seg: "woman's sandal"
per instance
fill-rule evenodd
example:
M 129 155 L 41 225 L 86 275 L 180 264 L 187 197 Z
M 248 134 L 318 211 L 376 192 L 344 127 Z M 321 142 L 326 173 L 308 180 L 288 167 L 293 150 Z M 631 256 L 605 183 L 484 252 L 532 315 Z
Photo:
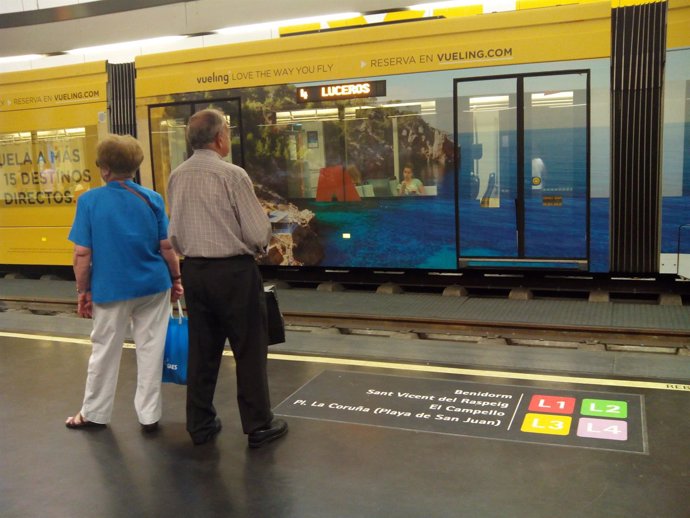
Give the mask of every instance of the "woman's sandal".
M 80 412 L 74 416 L 67 419 L 65 423 L 66 427 L 71 429 L 94 428 L 104 428 L 108 425 L 105 424 L 92 422 L 84 419 Z

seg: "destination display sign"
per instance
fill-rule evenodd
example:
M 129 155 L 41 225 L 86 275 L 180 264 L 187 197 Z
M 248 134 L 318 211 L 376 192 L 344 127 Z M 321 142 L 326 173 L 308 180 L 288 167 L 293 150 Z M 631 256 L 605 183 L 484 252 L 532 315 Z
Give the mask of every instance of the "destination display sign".
M 380 80 L 378 81 L 368 81 L 352 83 L 330 84 L 321 85 L 306 87 L 299 87 L 297 90 L 297 102 L 302 103 L 332 100 L 343 100 L 357 98 L 377 97 L 386 95 L 386 80 Z
M 502 385 L 350 372 L 324 371 L 276 407 L 275 413 L 279 415 L 455 435 L 521 442 L 621 451 L 648 454 L 647 436 L 641 395 Z

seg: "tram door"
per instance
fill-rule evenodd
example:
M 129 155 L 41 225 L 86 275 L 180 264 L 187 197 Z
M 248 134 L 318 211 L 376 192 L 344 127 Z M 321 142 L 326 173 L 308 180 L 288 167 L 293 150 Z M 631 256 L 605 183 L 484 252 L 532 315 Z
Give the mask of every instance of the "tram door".
M 465 266 L 513 263 L 517 266 L 586 268 L 588 255 L 588 188 L 589 166 L 588 131 L 588 73 L 574 73 L 518 76 L 456 81 L 456 130 L 458 153 L 458 192 L 459 264 Z

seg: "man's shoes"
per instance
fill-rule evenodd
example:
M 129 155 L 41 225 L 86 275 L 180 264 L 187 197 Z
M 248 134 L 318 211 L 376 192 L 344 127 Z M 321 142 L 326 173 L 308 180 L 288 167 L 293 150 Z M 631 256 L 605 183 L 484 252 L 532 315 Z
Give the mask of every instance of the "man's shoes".
M 141 428 L 143 433 L 152 433 L 156 432 L 159 428 L 159 424 L 160 423 L 156 422 L 155 423 L 147 424 L 141 424 Z
M 287 433 L 288 427 L 287 423 L 281 419 L 274 419 L 269 426 L 264 427 L 248 434 L 248 444 L 250 448 L 258 448 L 283 436 Z
M 220 432 L 222 428 L 222 424 L 220 418 L 216 417 L 214 421 L 213 427 L 205 436 L 196 438 L 192 437 L 193 444 L 197 446 L 205 444 L 209 442 Z

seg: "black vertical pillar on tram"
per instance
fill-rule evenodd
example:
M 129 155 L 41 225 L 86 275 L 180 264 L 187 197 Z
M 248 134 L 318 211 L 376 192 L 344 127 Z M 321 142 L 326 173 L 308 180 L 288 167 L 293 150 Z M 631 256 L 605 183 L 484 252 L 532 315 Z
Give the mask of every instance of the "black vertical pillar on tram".
M 662 113 L 662 93 L 665 58 L 667 1 L 612 9 L 612 58 L 611 62 L 612 126 L 611 244 L 610 253 L 611 271 L 619 273 L 656 273 L 659 268 Z
M 109 132 L 120 135 L 131 135 L 136 138 L 137 134 L 136 127 L 135 82 L 135 68 L 134 63 L 113 64 L 107 63 L 108 81 L 108 92 Z M 136 182 L 140 181 L 139 171 L 136 172 Z
M 134 85 L 135 75 L 134 63 L 113 64 L 107 63 L 108 81 L 108 95 L 109 129 L 111 133 L 122 135 L 128 134 L 137 137 L 136 128 L 135 91 Z
M 690 153 L 685 152 L 683 155 L 683 173 L 682 180 L 683 190 L 682 192 L 683 196 L 690 196 Z M 690 122 L 686 119 L 684 133 L 684 150 L 690 149 Z M 690 82 L 686 83 L 685 106 L 685 113 L 690 113 Z
M 525 125 L 524 121 L 525 115 L 524 77 L 519 77 L 517 83 L 517 97 L 516 101 L 517 107 L 516 134 L 517 166 L 517 195 L 515 200 L 516 208 L 516 221 L 518 252 L 518 257 L 525 258 L 525 242 L 527 238 L 525 234 L 525 181 L 524 160 L 525 154 L 524 149 L 525 145 L 524 138 Z

